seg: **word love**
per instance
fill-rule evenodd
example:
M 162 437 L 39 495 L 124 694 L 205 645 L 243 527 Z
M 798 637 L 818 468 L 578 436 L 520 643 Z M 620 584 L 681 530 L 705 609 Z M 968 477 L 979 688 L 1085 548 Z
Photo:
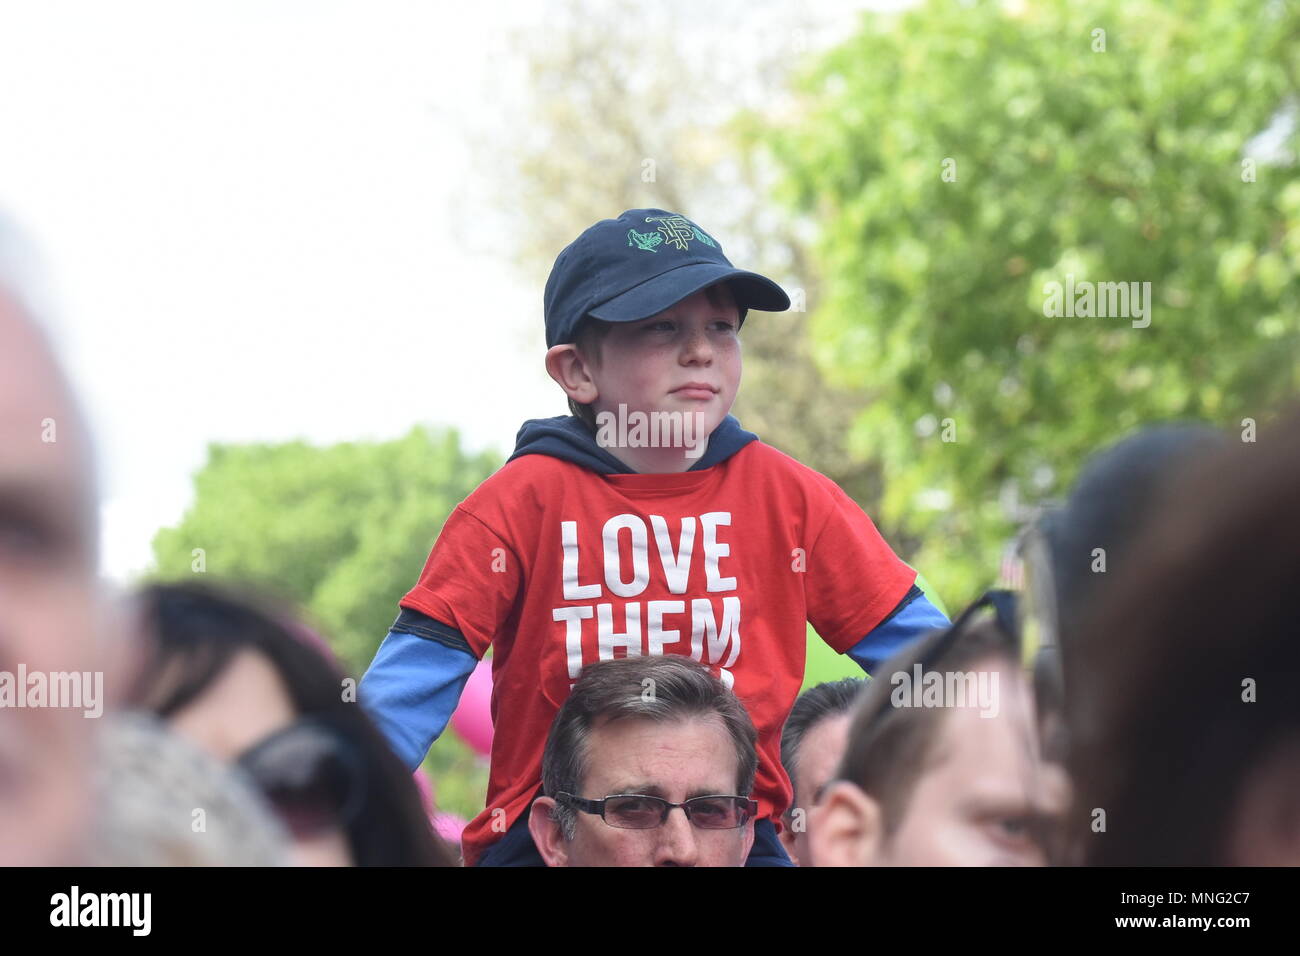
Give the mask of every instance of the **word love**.
M 652 581 L 652 568 L 669 595 L 686 595 L 698 543 L 706 595 L 737 590 L 737 579 L 725 574 L 720 562 L 732 556 L 729 542 L 719 540 L 719 530 L 731 524 L 731 512 L 713 512 L 680 518 L 677 547 L 673 546 L 668 521 L 660 515 L 649 515 L 649 523 L 640 515 L 620 514 L 609 518 L 601 528 L 599 570 L 581 553 L 578 521 L 561 521 L 563 598 L 570 602 L 596 602 L 553 608 L 553 621 L 564 624 L 569 676 L 575 680 L 583 665 L 583 642 L 594 626 L 596 658 L 613 659 L 615 649 L 621 648 L 627 656 L 662 655 L 668 645 L 689 640 L 689 653 L 694 659 L 723 668 L 732 667 L 740 652 L 740 598 L 734 595 L 677 600 L 621 601 L 623 612 L 621 626 L 614 621 L 614 601 L 601 598 L 636 598 L 644 593 Z M 626 562 L 620 542 L 626 538 L 630 546 Z M 728 685 L 732 676 L 723 669 L 719 676 Z
M 612 595 L 633 598 L 645 591 L 650 579 L 650 566 L 647 526 L 639 515 L 621 514 L 606 520 L 602 531 L 604 583 Z M 650 519 L 659 559 L 670 593 L 685 594 L 696 536 L 696 517 L 681 518 L 680 544 L 677 550 L 673 549 L 666 520 L 661 516 L 651 514 Z M 712 512 L 699 516 L 707 589 L 711 592 L 736 590 L 735 577 L 721 577 L 718 560 L 729 555 L 730 545 L 717 540 L 718 527 L 731 525 L 730 512 Z M 576 521 L 563 521 L 561 525 L 564 595 L 565 600 L 582 600 L 604 596 L 600 583 L 580 584 L 579 577 L 578 525 Z M 626 530 L 631 534 L 631 575 L 625 581 L 619 546 L 619 535 Z

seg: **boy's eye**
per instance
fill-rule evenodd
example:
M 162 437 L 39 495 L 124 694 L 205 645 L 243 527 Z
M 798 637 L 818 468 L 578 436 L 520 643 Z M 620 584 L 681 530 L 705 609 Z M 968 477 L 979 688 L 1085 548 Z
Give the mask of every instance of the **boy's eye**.
M 646 327 L 647 331 L 670 331 L 675 328 L 674 323 L 668 320 L 662 320 L 651 323 Z

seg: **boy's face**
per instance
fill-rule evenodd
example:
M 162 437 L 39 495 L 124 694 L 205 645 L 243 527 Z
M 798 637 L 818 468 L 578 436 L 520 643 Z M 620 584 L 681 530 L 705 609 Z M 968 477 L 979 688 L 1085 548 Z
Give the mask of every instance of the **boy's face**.
M 659 314 L 637 322 L 614 324 L 601 344 L 598 363 L 586 363 L 597 397 L 591 403 L 594 411 L 617 414 L 620 403 L 627 406 L 627 411 L 697 413 L 697 434 L 709 435 L 729 412 L 737 394 L 742 370 L 741 350 L 738 336 L 739 312 L 727 285 L 720 284 L 696 293 Z M 717 304 L 710 303 L 710 292 Z

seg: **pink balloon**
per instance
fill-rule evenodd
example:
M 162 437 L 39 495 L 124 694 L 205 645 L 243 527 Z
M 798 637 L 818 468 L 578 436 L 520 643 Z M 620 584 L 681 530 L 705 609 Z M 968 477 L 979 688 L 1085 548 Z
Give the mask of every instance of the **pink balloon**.
M 438 812 L 433 815 L 432 820 L 433 827 L 437 835 L 454 847 L 459 846 L 463 833 L 468 821 L 458 815 L 450 813 Z
M 482 660 L 477 665 L 469 678 L 451 719 L 451 725 L 458 735 L 477 753 L 485 756 L 490 754 L 494 731 L 490 710 L 492 687 L 491 660 Z
M 459 846 L 463 831 L 469 821 L 456 814 L 437 810 L 435 806 L 434 786 L 422 770 L 416 770 L 413 775 L 423 808 L 435 833 L 454 848 Z

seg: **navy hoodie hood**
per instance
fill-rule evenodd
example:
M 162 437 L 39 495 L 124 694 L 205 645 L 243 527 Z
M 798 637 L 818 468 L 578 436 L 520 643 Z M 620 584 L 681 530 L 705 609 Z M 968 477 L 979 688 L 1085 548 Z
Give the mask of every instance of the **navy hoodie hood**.
M 517 434 L 516 447 L 509 461 L 530 454 L 544 454 L 577 464 L 599 474 L 634 474 L 632 470 L 608 451 L 597 444 L 594 433 L 575 415 L 563 415 L 550 418 L 526 420 Z M 703 470 L 725 461 L 758 436 L 744 429 L 733 415 L 728 415 L 710 435 L 705 453 L 688 471 Z

